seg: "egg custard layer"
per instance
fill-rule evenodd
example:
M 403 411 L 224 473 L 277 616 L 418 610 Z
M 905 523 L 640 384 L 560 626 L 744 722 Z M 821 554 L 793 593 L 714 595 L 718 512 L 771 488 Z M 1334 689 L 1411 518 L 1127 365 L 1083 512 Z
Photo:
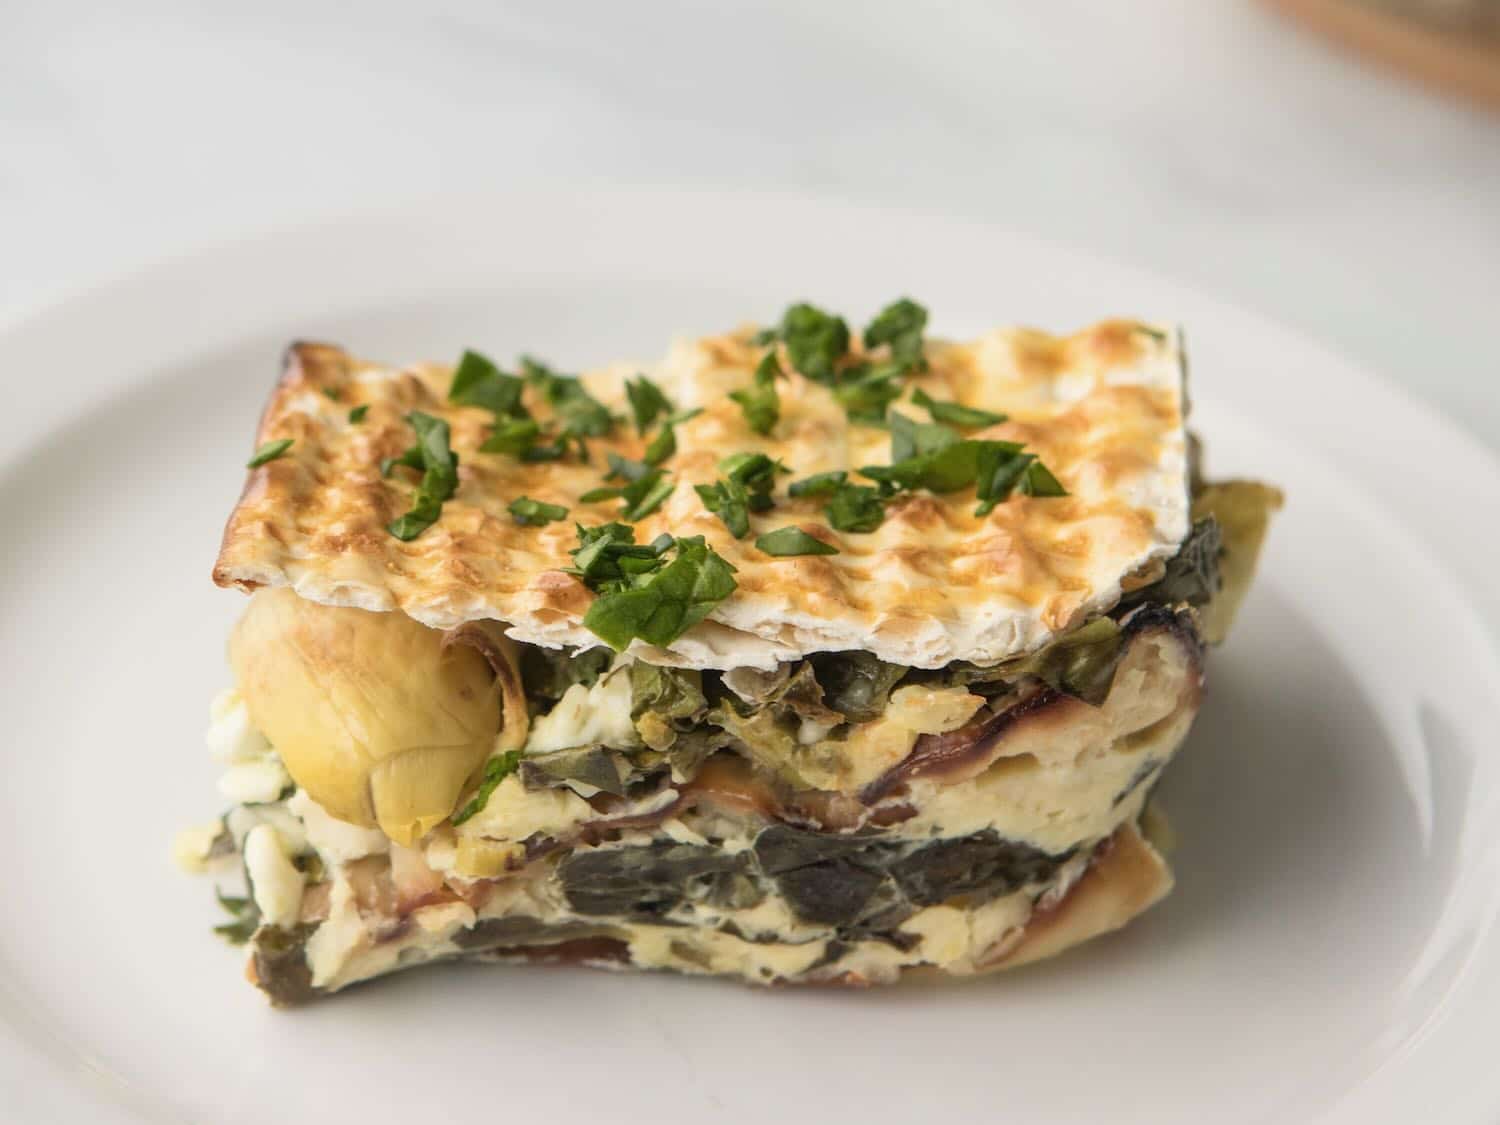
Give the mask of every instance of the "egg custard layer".
M 252 593 L 228 646 L 234 684 L 214 701 L 209 737 L 232 808 L 216 823 L 178 837 L 184 865 L 244 872 L 245 895 L 223 895 L 225 936 L 248 944 L 248 976 L 278 1004 L 296 1004 L 372 977 L 437 959 L 565 962 L 731 976 L 757 983 L 877 983 L 917 970 L 965 975 L 1024 964 L 1120 926 L 1171 889 L 1150 792 L 1190 728 L 1201 698 L 1206 647 L 1223 639 L 1245 593 L 1278 492 L 1260 484 L 1198 480 L 1185 430 L 1179 342 L 1170 330 L 1113 321 L 1065 339 L 1007 329 L 965 346 L 923 340 L 918 306 L 897 301 L 856 337 L 827 314 L 796 305 L 777 328 L 679 344 L 649 375 L 618 367 L 571 382 L 533 361 L 516 377 L 470 354 L 456 368 L 378 369 L 331 349 L 299 345 L 261 423 L 261 449 L 228 529 L 215 577 Z

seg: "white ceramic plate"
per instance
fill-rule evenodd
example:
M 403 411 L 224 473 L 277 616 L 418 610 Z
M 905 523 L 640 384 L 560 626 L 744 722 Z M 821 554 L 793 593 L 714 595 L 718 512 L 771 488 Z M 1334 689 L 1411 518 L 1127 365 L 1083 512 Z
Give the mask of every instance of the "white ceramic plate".
M 6 908 L 0 916 L 0 1118 L 28 1121 L 510 1121 L 527 1123 L 712 1120 L 1114 1122 L 1494 1122 L 1500 1115 L 1500 945 L 1491 925 L 1497 901 L 1497 663 L 1500 471 L 1470 440 L 1425 409 L 1285 331 L 1158 279 L 996 229 L 798 200 L 645 191 L 447 200 L 227 245 L 93 290 L 0 331 L 7 418 L 0 433 L 0 712 L 7 720 L 0 822 Z M 1263 474 L 1290 493 L 1238 633 L 1210 665 L 1211 697 L 1163 793 L 1181 837 L 1176 894 L 1130 929 L 1035 969 L 965 984 L 869 991 L 753 991 L 711 982 L 562 970 L 451 966 L 412 973 L 295 1013 L 275 1013 L 240 979 L 239 956 L 208 933 L 217 916 L 207 884 L 180 876 L 167 859 L 173 831 L 218 812 L 213 770 L 200 746 L 208 698 L 227 681 L 221 645 L 242 599 L 208 582 L 220 527 L 240 485 L 254 420 L 288 339 L 320 336 L 390 360 L 453 355 L 470 343 L 505 357 L 527 348 L 567 365 L 660 352 L 672 332 L 715 330 L 805 296 L 862 316 L 904 291 L 927 302 L 943 335 L 1013 320 L 1066 330 L 1108 313 L 1179 319 L 1190 331 L 1197 416 L 1215 473 Z

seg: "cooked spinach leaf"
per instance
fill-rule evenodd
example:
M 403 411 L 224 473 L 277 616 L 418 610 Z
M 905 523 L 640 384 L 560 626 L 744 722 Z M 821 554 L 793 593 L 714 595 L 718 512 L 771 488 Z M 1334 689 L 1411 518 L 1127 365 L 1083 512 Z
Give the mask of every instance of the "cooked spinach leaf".
M 884 713 L 891 691 L 906 673 L 907 668 L 882 661 L 868 653 L 855 651 L 813 654 L 809 659 L 823 692 L 823 702 L 852 722 L 866 722 L 877 718 Z

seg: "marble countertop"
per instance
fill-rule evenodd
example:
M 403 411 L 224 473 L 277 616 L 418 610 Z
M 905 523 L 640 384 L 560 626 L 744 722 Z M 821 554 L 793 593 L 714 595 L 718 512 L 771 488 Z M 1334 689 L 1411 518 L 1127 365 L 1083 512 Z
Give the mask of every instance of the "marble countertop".
M 157 0 L 118 5 L 92 0 L 9 0 L 0 26 L 0 317 L 195 243 L 412 194 L 530 181 L 653 182 L 791 190 L 985 218 L 1152 268 L 1288 323 L 1407 385 L 1500 451 L 1500 120 L 1365 69 L 1247 0 L 1136 0 L 1131 4 L 993 2 L 700 4 L 690 0 L 368 3 L 357 6 L 271 0 L 236 6 Z

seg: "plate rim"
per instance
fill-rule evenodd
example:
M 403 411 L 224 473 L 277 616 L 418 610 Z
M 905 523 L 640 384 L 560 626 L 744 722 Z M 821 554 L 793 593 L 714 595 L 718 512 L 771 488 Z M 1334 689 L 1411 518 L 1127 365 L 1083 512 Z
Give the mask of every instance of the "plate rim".
M 1481 506 L 1500 511 L 1500 458 L 1445 411 L 1385 376 L 1254 310 L 1203 292 L 1187 283 L 1124 261 L 981 220 L 800 192 L 769 192 L 638 183 L 597 189 L 565 187 L 415 195 L 284 223 L 267 224 L 110 271 L 0 313 L 0 369 L 23 370 L 37 358 L 68 352 L 69 323 L 101 323 L 144 301 L 161 306 L 128 334 L 127 346 L 142 347 L 159 330 L 172 295 L 192 292 L 234 267 L 274 278 L 277 258 L 288 247 L 356 241 L 364 234 L 406 227 L 418 232 L 460 217 L 482 217 L 500 201 L 519 211 L 553 208 L 558 215 L 597 219 L 628 211 L 707 224 L 729 212 L 763 227 L 837 217 L 838 224 L 894 223 L 938 238 L 1027 249 L 1055 261 L 1061 269 L 1100 271 L 1122 285 L 1175 296 L 1180 304 L 1210 313 L 1189 320 L 1231 322 L 1272 341 L 1265 346 L 1300 356 L 1303 365 L 1323 370 L 1332 390 L 1375 390 L 1365 405 L 1375 413 L 1406 418 L 1420 446 L 1443 450 L 1444 459 L 1474 486 Z M 22 401 L 12 417 L 41 419 L 41 426 L 0 428 L 0 474 L 51 440 L 55 431 L 90 403 L 140 384 L 144 367 L 188 358 L 214 338 L 229 340 L 254 330 L 249 321 L 172 337 L 177 353 L 143 350 L 129 362 L 68 381 L 62 391 L 49 379 L 21 380 L 15 391 Z M 1432 565 L 1450 578 L 1483 620 L 1475 623 L 1493 659 L 1500 634 L 1500 590 L 1490 591 L 1478 558 L 1434 554 L 1436 535 L 1416 543 Z M 1475 940 L 1476 960 L 1482 942 L 1488 957 L 1463 977 L 1469 1036 L 1475 1026 L 1500 1028 L 1500 954 L 1490 927 Z M 1405 1096 L 1394 1071 L 1420 1053 L 1428 1058 L 1454 1040 L 1455 1012 L 1447 1009 L 1367 1083 L 1380 1082 L 1388 1096 Z M 1375 501 L 1360 477 L 1380 464 L 1354 433 L 1328 433 L 1325 449 L 1353 489 Z M 1489 1121 L 1500 1104 L 1500 1073 L 1469 1070 L 1458 1120 Z M 1426 517 L 1418 481 L 1393 482 L 1385 501 L 1375 505 L 1405 527 Z M 290 292 L 258 313 L 261 321 L 282 321 Z M 1353 1120 L 1342 1101 L 1327 1115 L 1329 1120 Z M 0 1051 L 0 1070 L 10 1070 L 18 1060 Z M 345 298 L 346 307 L 369 305 L 369 298 Z

